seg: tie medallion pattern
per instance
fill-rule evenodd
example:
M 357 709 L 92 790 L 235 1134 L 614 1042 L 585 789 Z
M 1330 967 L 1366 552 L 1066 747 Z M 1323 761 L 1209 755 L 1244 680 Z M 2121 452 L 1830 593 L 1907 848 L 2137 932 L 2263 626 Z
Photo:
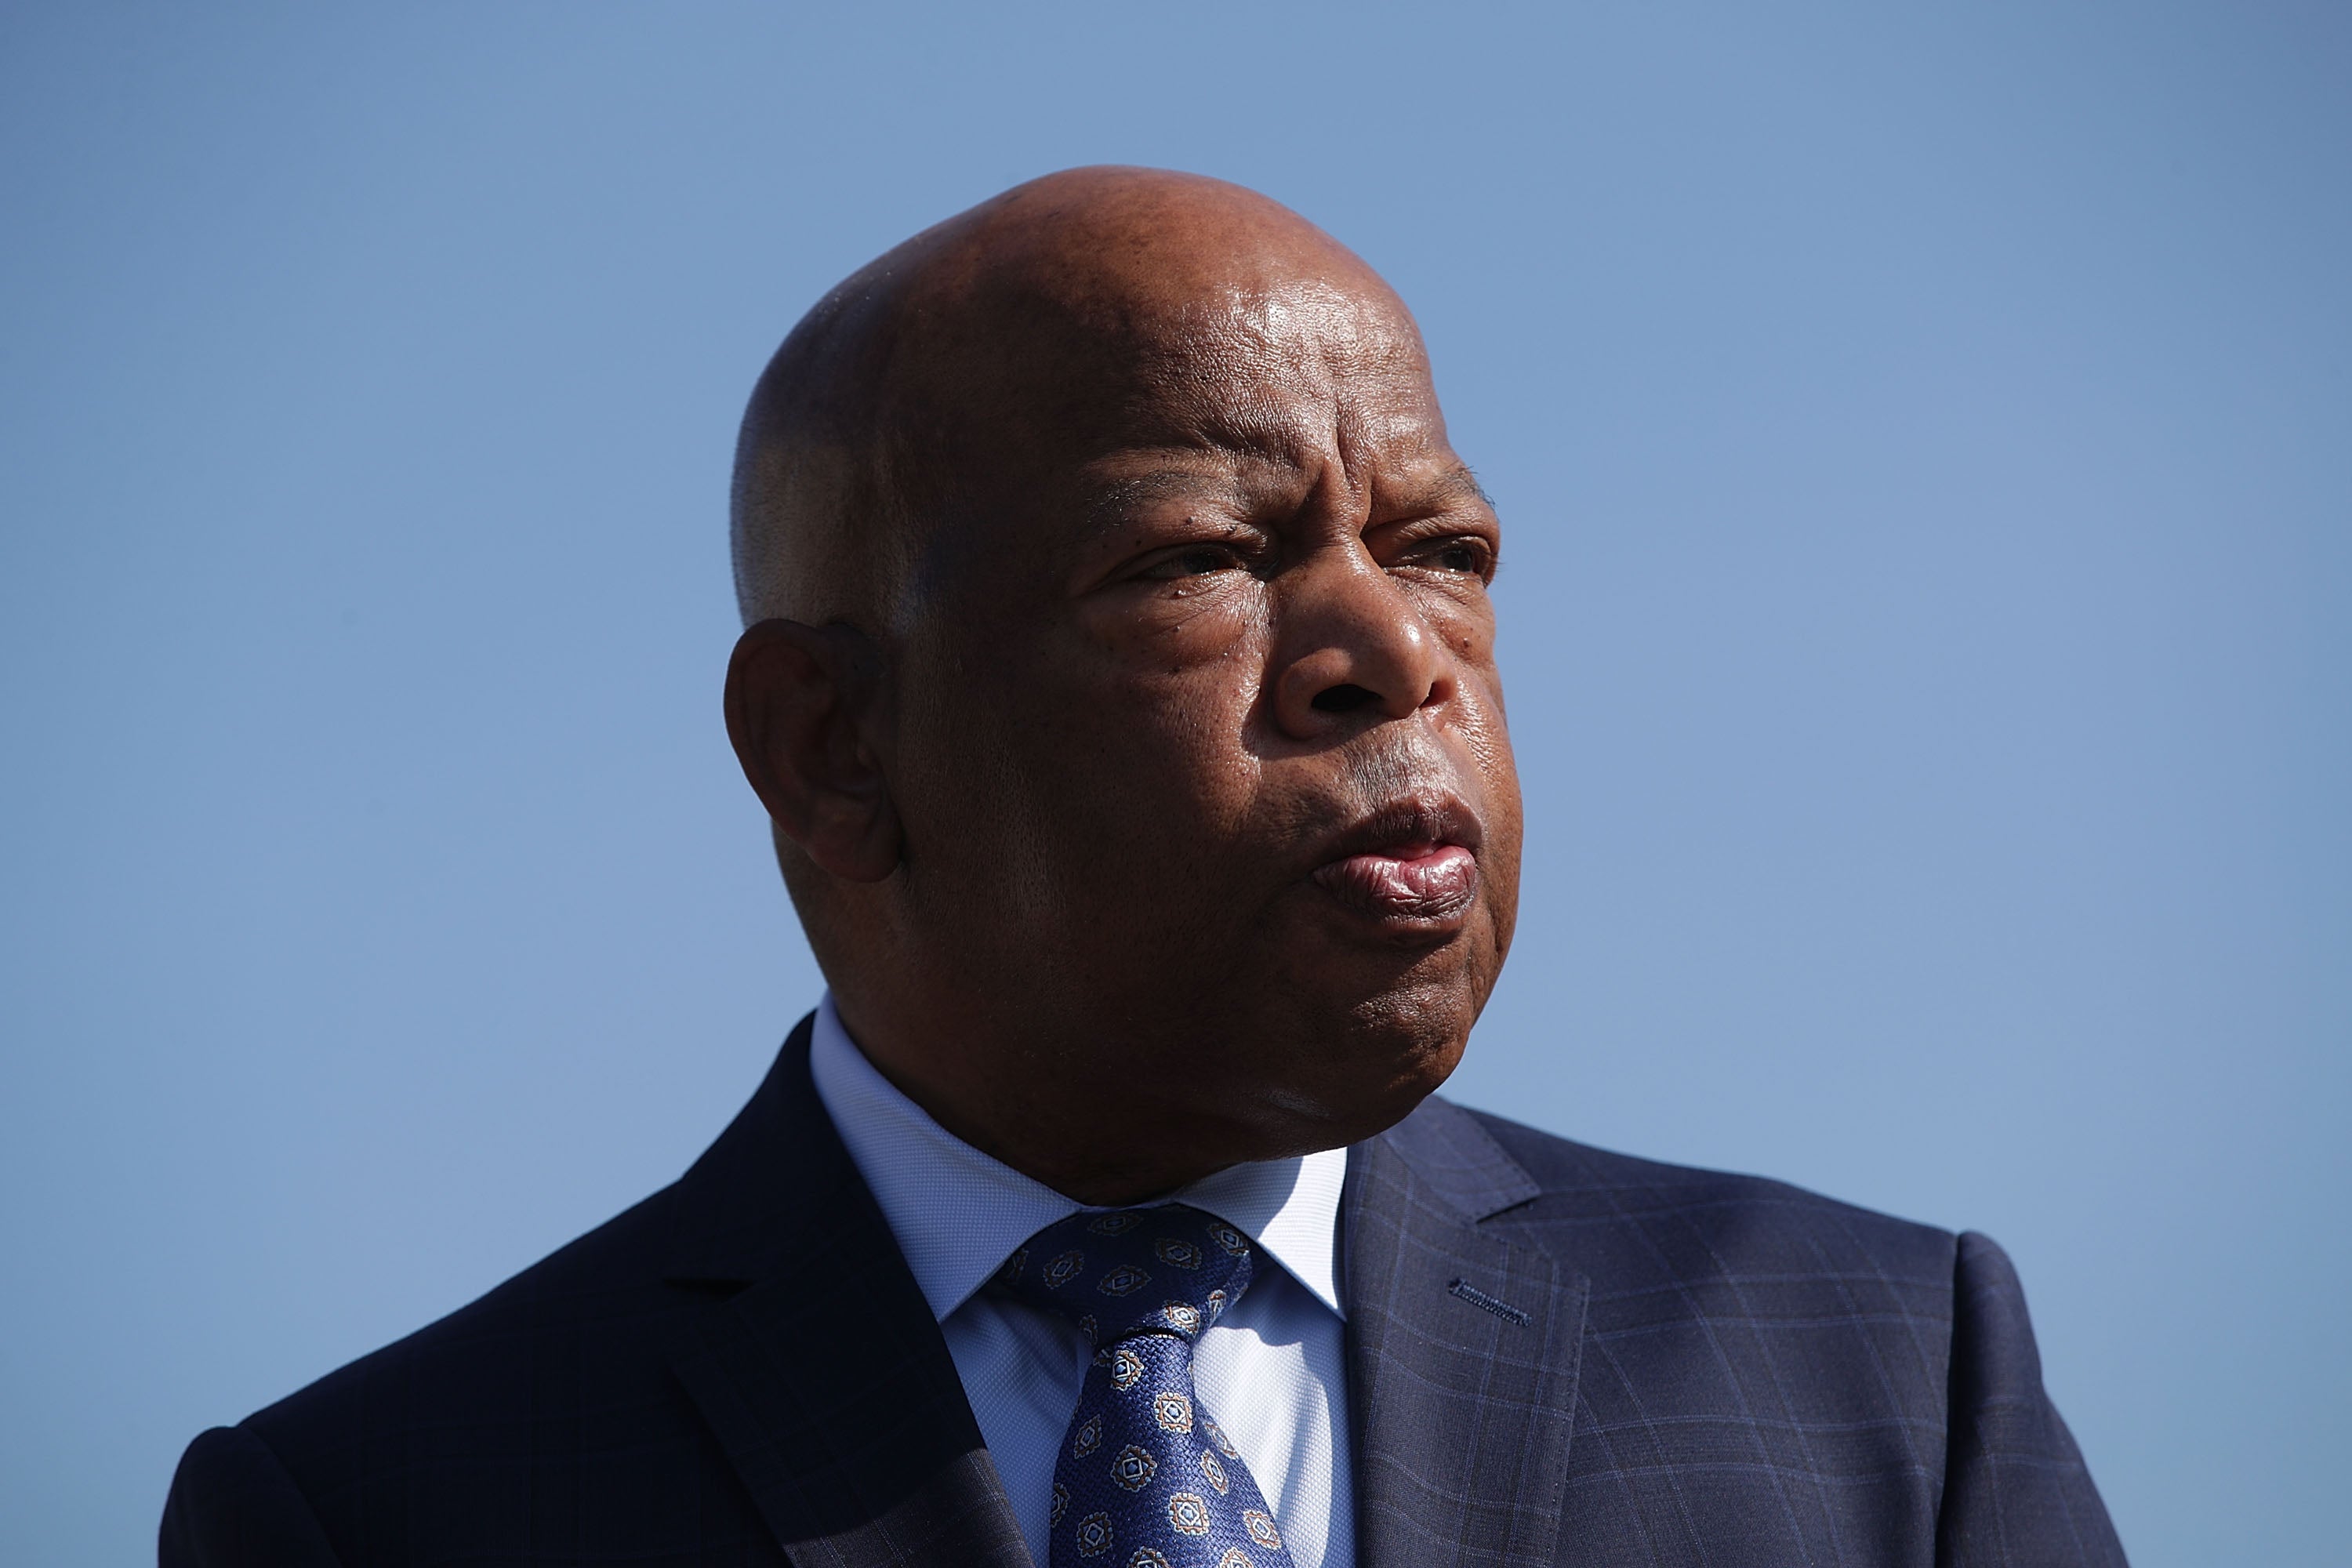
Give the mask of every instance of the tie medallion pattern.
M 1289 1554 L 1261 1490 L 1230 1440 L 1198 1401 L 1192 1359 L 1197 1338 L 1246 1291 L 1253 1274 L 1252 1247 L 1246 1237 L 1213 1215 L 1180 1204 L 1076 1215 L 1042 1231 L 1012 1256 L 997 1278 L 997 1289 L 1076 1324 L 1096 1350 L 1056 1465 L 1049 1520 L 1051 1568 L 1293 1568 Z

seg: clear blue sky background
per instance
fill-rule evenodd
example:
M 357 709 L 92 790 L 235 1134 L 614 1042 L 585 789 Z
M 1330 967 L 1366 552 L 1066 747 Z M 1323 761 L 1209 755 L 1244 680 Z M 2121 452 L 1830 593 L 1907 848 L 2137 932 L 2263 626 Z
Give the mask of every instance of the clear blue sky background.
M 674 1176 L 729 1117 L 818 985 L 720 731 L 717 690 L 732 633 L 722 502 L 739 403 L 772 345 L 831 281 L 911 231 L 1023 177 L 1087 161 L 1166 163 L 1242 180 L 1298 207 L 1384 269 L 1422 317 L 1457 437 L 1506 516 L 1505 658 L 1532 824 L 1519 943 L 1454 1093 L 1604 1146 L 1780 1175 L 1874 1207 L 1996 1235 L 2021 1264 L 2058 1396 L 2140 1565 L 2340 1562 L 2352 1390 L 2347 1117 L 2352 1044 L 2352 13 L 2334 5 L 1122 6 L 51 5 L 0 16 L 0 1562 L 136 1562 L 184 1442 L 440 1313 Z

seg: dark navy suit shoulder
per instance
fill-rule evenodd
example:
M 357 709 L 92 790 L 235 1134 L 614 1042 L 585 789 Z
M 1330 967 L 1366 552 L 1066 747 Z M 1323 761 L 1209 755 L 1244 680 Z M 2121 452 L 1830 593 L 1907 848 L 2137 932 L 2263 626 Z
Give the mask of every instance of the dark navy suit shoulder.
M 520 1343 L 558 1344 L 560 1353 L 597 1355 L 609 1363 L 611 1351 L 596 1342 L 619 1327 L 630 1343 L 639 1343 L 649 1323 L 694 1301 L 663 1284 L 660 1268 L 672 1188 L 663 1190 L 570 1242 L 444 1316 L 320 1377 L 247 1417 L 244 1425 L 299 1450 L 309 1427 L 346 1406 L 367 1408 L 377 1420 L 386 1415 L 384 1402 L 368 1392 L 390 1378 L 420 1384 L 477 1413 L 506 1402 L 528 1410 L 532 1397 L 530 1387 L 482 1371 L 499 1365 L 506 1352 Z M 416 1372 L 429 1366 L 436 1375 L 418 1380 Z
M 901 1560 L 1030 1568 L 927 1304 L 814 1092 L 803 1020 L 740 1115 L 681 1179 L 433 1323 L 193 1444 L 175 1476 L 160 1538 L 164 1567 L 413 1568 L 454 1563 L 810 1564 L 862 1568 Z
M 578 1238 L 446 1316 L 327 1375 L 247 1417 L 236 1430 L 265 1445 L 285 1472 L 285 1498 L 298 1494 L 346 1568 L 409 1563 L 652 1561 L 678 1549 L 682 1517 L 698 1561 L 776 1562 L 779 1555 L 748 1494 L 708 1458 L 712 1445 L 692 1406 L 681 1396 L 669 1366 L 713 1292 L 665 1279 L 674 1186 Z M 173 1495 L 176 1513 L 191 1521 L 207 1489 L 192 1479 Z M 247 1531 L 243 1515 L 268 1517 L 256 1499 L 225 1510 L 215 1495 L 212 1510 Z
M 1663 1163 L 1573 1142 L 1493 1115 L 1433 1101 L 1398 1130 L 1438 1190 L 1470 1185 L 1489 1194 L 1479 1228 L 1549 1256 L 1585 1282 L 1584 1313 L 1558 1563 L 1762 1563 L 1969 1564 L 2122 1564 L 2122 1552 L 2074 1441 L 2044 1392 L 2022 1291 L 2006 1256 L 1987 1237 L 1902 1220 L 1767 1178 Z
M 1758 1247 L 1773 1253 L 1796 1236 L 1831 1237 L 1909 1279 L 1949 1291 L 1958 1237 L 1950 1231 L 1890 1215 L 1768 1177 L 1652 1161 L 1558 1137 L 1487 1112 L 1465 1109 L 1465 1114 L 1525 1172 L 1537 1193 L 1498 1222 L 1558 1232 L 1563 1239 L 1611 1230 L 1631 1220 L 1674 1220 L 1726 1249 L 1727 1262 Z

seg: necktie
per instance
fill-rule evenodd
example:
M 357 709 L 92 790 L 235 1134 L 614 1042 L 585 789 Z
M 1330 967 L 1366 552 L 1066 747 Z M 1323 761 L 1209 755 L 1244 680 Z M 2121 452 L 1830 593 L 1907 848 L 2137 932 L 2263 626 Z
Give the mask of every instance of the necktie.
M 1074 1321 L 1096 1348 L 1057 1464 L 1050 1513 L 1050 1568 L 1292 1568 L 1291 1559 L 1262 1493 L 1224 1433 L 1201 1405 L 1192 1382 L 1196 1339 L 1243 1295 L 1253 1275 L 1249 1239 L 1214 1216 L 1183 1205 L 1078 1214 L 1040 1231 L 1009 1258 L 996 1283 L 1016 1299 Z

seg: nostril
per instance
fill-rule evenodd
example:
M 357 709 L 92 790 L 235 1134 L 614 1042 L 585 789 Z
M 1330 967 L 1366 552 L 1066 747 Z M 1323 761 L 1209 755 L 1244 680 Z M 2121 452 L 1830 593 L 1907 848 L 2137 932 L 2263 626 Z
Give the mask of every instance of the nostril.
M 1324 690 L 1312 699 L 1310 706 L 1318 710 L 1335 713 L 1348 713 L 1379 700 L 1377 694 L 1363 687 L 1352 684 L 1341 684 Z

